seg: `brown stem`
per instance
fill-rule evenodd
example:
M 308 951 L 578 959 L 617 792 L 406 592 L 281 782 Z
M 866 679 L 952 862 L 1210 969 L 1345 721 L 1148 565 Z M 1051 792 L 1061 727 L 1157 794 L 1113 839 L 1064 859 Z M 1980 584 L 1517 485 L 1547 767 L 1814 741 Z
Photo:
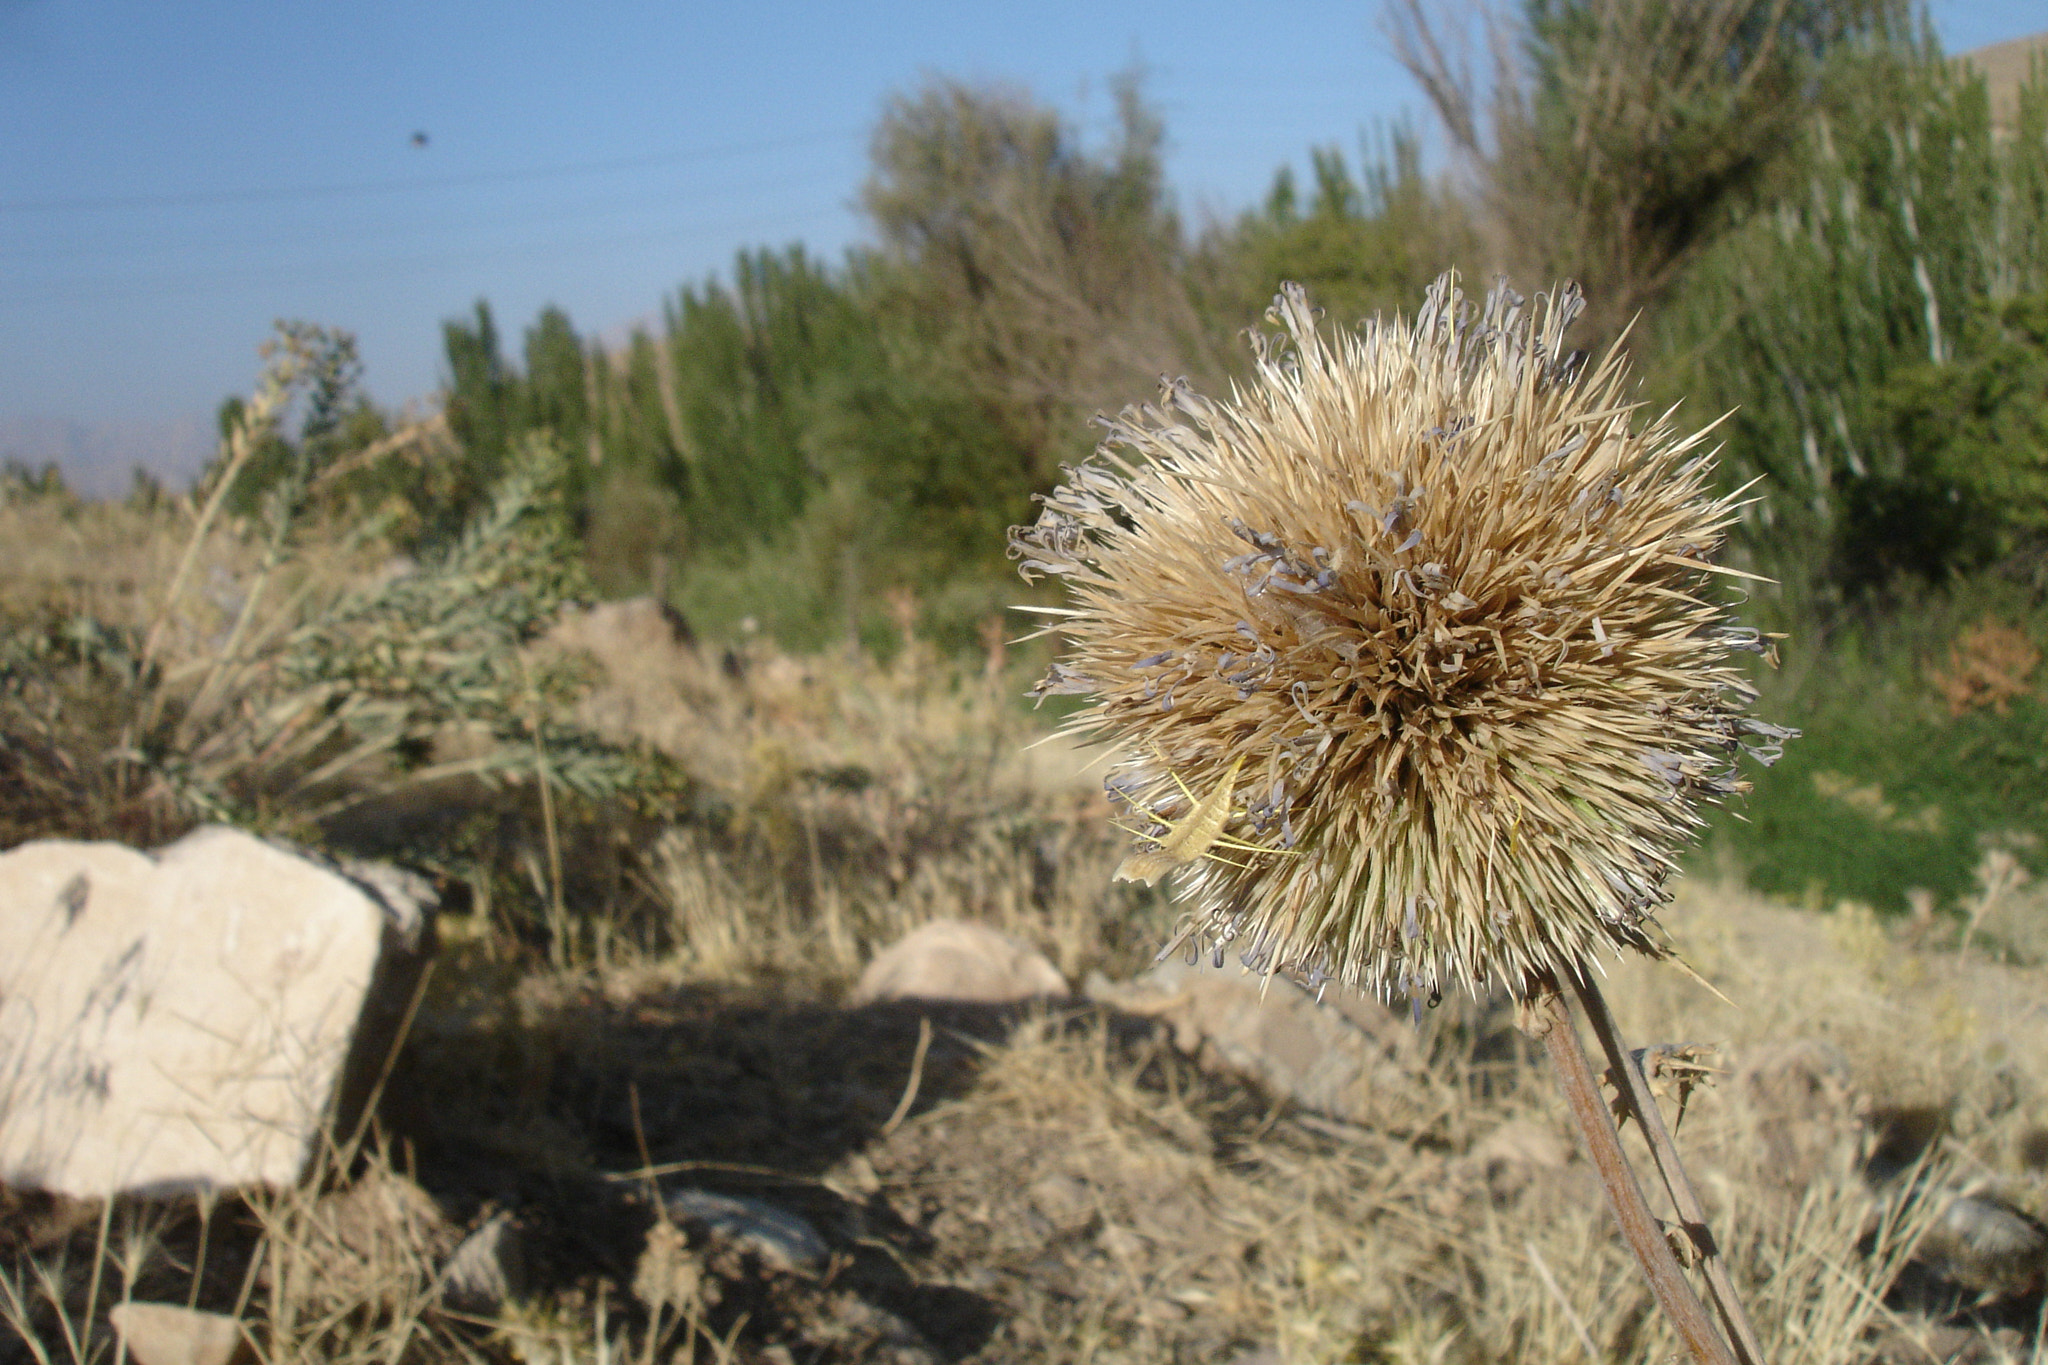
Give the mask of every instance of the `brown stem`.
M 1571 981 L 1591 1026 L 1609 1060 L 1611 1072 L 1629 1110 L 1637 1120 L 1685 1232 L 1698 1250 L 1710 1294 L 1742 1365 L 1764 1365 L 1764 1355 L 1753 1328 L 1739 1300 L 1726 1263 L 1708 1227 L 1704 1207 L 1682 1163 L 1679 1152 L 1644 1075 L 1639 1058 L 1627 1048 L 1617 1023 L 1593 975 L 1582 965 Z
M 1653 1294 L 1697 1365 L 1739 1365 L 1692 1289 L 1645 1200 L 1640 1185 L 1623 1152 L 1615 1124 L 1592 1073 L 1574 1023 L 1554 979 L 1543 978 L 1524 993 L 1525 1030 L 1542 1038 L 1579 1132 L 1580 1140 L 1599 1178 L 1621 1232 Z

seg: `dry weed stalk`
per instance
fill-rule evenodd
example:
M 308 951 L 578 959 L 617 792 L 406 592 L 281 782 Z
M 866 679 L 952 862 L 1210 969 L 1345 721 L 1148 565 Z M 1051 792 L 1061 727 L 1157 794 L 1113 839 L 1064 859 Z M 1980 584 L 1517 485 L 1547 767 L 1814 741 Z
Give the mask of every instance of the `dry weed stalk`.
M 1755 694 L 1731 662 L 1733 651 L 1769 649 L 1713 601 L 1711 555 L 1737 504 L 1711 492 L 1712 458 L 1662 414 L 1638 430 L 1619 353 L 1588 369 L 1563 337 L 1583 303 L 1570 285 L 1530 305 L 1502 284 L 1476 310 L 1447 275 L 1412 322 L 1373 320 L 1357 334 L 1325 339 L 1301 290 L 1289 286 L 1269 315 L 1288 335 L 1257 340 L 1254 380 L 1219 403 L 1170 382 L 1159 405 L 1125 410 L 1095 460 L 1071 470 L 1035 525 L 1012 533 L 1024 574 L 1064 576 L 1074 605 L 1051 610 L 1071 649 L 1038 690 L 1093 697 L 1068 728 L 1122 744 L 1107 790 L 1130 811 L 1145 853 L 1179 865 L 1184 933 L 1197 951 L 1237 950 L 1249 969 L 1421 1000 L 1451 987 L 1507 984 L 1549 1052 L 1633 1253 L 1696 1361 L 1736 1360 L 1687 1284 L 1628 1167 L 1561 996 L 1566 981 L 1583 997 L 1618 1077 L 1634 1075 L 1595 986 L 1592 962 L 1603 948 L 1669 958 L 1650 918 L 1707 803 L 1745 790 L 1732 765 L 1747 740 L 1766 762 L 1790 733 L 1744 714 Z M 1707 1282 L 1741 1359 L 1761 1358 L 1723 1273 Z M 1187 839 L 1203 791 L 1228 793 L 1213 838 Z M 1625 1083 L 1622 1101 L 1650 1134 L 1662 1118 Z M 1690 1245 L 1713 1263 L 1706 1227 L 1685 1214 Z M 1666 1179 L 1682 1211 L 1691 1189 L 1679 1174 Z

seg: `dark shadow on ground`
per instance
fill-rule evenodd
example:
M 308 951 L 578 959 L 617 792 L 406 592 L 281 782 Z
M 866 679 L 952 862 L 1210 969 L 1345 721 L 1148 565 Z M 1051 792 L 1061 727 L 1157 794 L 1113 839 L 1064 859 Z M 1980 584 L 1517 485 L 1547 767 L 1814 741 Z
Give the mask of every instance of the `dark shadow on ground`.
M 994 1303 L 956 1286 L 919 1283 L 906 1268 L 927 1235 L 896 1216 L 884 1201 L 852 1191 L 828 1174 L 899 1122 L 968 1092 L 986 1054 L 1026 1018 L 1050 1016 L 1069 1027 L 1101 1016 L 1092 1006 L 1045 1002 L 1003 1007 L 941 1002 L 895 1002 L 843 1008 L 765 990 L 686 984 L 617 1000 L 590 991 L 516 1014 L 425 1016 L 387 1085 L 379 1118 L 418 1182 L 460 1218 L 490 1205 L 515 1210 L 529 1230 L 529 1284 L 534 1292 L 567 1291 L 600 1276 L 621 1291 L 629 1286 L 661 1199 L 685 1188 L 756 1199 L 809 1221 L 834 1251 L 830 1282 L 907 1321 L 946 1359 L 978 1350 L 1001 1320 Z M 756 1331 L 793 1308 L 766 1291 L 729 1296 L 720 1319 L 748 1313 Z M 1152 1021 L 1124 1018 L 1112 1027 L 1149 1034 Z

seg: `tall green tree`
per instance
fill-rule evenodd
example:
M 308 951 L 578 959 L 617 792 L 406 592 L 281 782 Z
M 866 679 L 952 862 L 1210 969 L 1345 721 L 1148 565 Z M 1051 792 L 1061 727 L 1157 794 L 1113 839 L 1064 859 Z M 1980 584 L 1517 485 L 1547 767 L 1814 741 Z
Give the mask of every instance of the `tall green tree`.
M 1724 466 L 1736 479 L 1763 478 L 1745 524 L 1750 551 L 1776 574 L 1847 592 L 1878 585 L 1902 570 L 1933 578 L 1983 560 L 2005 515 L 1971 493 L 2004 476 L 1964 479 L 1934 411 L 1959 415 L 1985 402 L 1980 383 L 2023 343 L 2005 311 L 2013 300 L 2048 289 L 2048 220 L 2039 186 L 2048 181 L 2048 92 L 2038 80 L 2022 93 L 2024 136 L 1995 139 L 1982 77 L 1942 59 L 1930 41 L 1892 43 L 1852 54 L 1831 73 L 1833 114 L 1814 119 L 1802 135 L 1797 168 L 1779 202 L 1752 215 L 1699 262 L 1676 295 L 1663 329 L 1670 383 L 1713 412 L 1730 410 Z M 1970 446 L 1995 462 L 1992 444 Z
M 545 307 L 524 336 L 524 425 L 552 429 L 559 448 L 586 457 L 591 432 L 590 389 L 587 357 L 567 313 L 552 305 Z
M 796 517 L 824 474 L 812 436 L 847 367 L 860 362 L 854 353 L 869 344 L 858 309 L 828 272 L 795 246 L 785 252 L 741 252 L 729 288 L 716 282 L 681 289 L 666 311 L 666 374 L 682 438 L 686 514 L 694 539 L 704 546 L 727 547 L 772 535 Z
M 1060 463 L 1086 450 L 1085 419 L 1145 392 L 1161 373 L 1211 374 L 1221 368 L 1188 290 L 1185 243 L 1164 184 L 1161 125 L 1131 77 L 1116 82 L 1117 125 L 1107 146 L 1091 150 L 1057 114 L 1016 91 L 940 80 L 890 102 L 873 138 L 872 169 L 862 197 L 880 239 L 872 274 L 885 309 L 910 317 L 962 381 L 1001 409 L 1008 438 L 1027 451 L 1030 488 L 1051 488 Z
M 479 299 L 469 320 L 451 319 L 443 323 L 444 353 L 449 373 L 445 408 L 450 428 L 484 485 L 502 473 L 514 436 L 521 426 L 517 377 L 503 357 L 495 321 L 488 302 Z
M 1766 188 L 1796 142 L 1823 87 L 1822 75 L 1830 54 L 1846 45 L 1884 39 L 1906 28 L 1904 0 L 1525 0 L 1518 12 L 1476 20 L 1476 5 L 1444 7 L 1418 0 L 1390 0 L 1387 16 L 1398 54 L 1428 96 L 1449 138 L 1475 175 L 1497 262 L 1523 279 L 1576 278 L 1587 290 L 1590 332 L 1612 340 L 1637 313 L 1659 306 L 1692 263 Z M 1484 81 L 1459 60 L 1461 31 L 1484 24 L 1495 65 Z
M 1311 152 L 1312 189 L 1303 203 L 1290 168 L 1282 167 L 1264 204 L 1205 238 L 1195 269 L 1211 333 L 1228 337 L 1257 321 L 1285 281 L 1299 282 L 1328 317 L 1347 326 L 1378 312 L 1414 309 L 1431 279 L 1473 256 L 1472 228 L 1465 207 L 1446 186 L 1431 183 L 1422 170 L 1419 140 L 1411 128 L 1397 126 L 1362 145 L 1361 172 L 1356 178 L 1339 147 L 1318 147 Z
M 592 376 L 588 357 L 567 314 L 550 304 L 524 334 L 524 371 L 505 357 L 489 302 L 479 300 L 469 318 L 450 319 L 443 324 L 444 355 L 447 367 L 444 413 L 459 456 L 442 468 L 416 471 L 404 493 L 420 513 L 422 533 L 428 540 L 452 534 L 476 512 L 488 490 L 503 476 L 509 461 L 526 437 L 543 432 L 570 457 L 564 484 L 571 513 L 581 522 L 594 478 L 593 465 L 600 452 L 592 408 Z

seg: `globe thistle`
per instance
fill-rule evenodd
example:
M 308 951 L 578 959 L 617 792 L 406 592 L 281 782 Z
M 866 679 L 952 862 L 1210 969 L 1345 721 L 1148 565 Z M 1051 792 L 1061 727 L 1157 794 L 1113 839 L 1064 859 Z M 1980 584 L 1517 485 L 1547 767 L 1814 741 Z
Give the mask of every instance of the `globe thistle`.
M 1106 785 L 1138 843 L 1122 874 L 1147 880 L 1172 870 L 1195 943 L 1316 984 L 1331 979 L 1387 997 L 1566 978 L 1602 948 L 1664 955 L 1650 919 L 1708 803 L 1745 789 L 1732 765 L 1745 745 L 1767 762 L 1788 732 L 1744 716 L 1755 696 L 1731 658 L 1768 642 L 1730 621 L 1715 595 L 1711 559 L 1738 504 L 1714 493 L 1706 432 L 1681 433 L 1669 412 L 1642 422 L 1618 352 L 1589 368 L 1563 337 L 1583 303 L 1572 285 L 1529 303 L 1502 284 L 1476 309 L 1446 275 L 1412 321 L 1373 319 L 1354 334 L 1322 335 L 1302 290 L 1288 285 L 1267 316 L 1285 336 L 1254 336 L 1255 373 L 1220 401 L 1170 382 L 1158 403 L 1124 410 L 1094 459 L 1070 470 L 1034 525 L 1011 532 L 1024 577 L 1063 576 L 1072 597 L 1049 628 L 1071 647 L 1037 691 L 1092 696 L 1068 728 L 1117 745 Z

